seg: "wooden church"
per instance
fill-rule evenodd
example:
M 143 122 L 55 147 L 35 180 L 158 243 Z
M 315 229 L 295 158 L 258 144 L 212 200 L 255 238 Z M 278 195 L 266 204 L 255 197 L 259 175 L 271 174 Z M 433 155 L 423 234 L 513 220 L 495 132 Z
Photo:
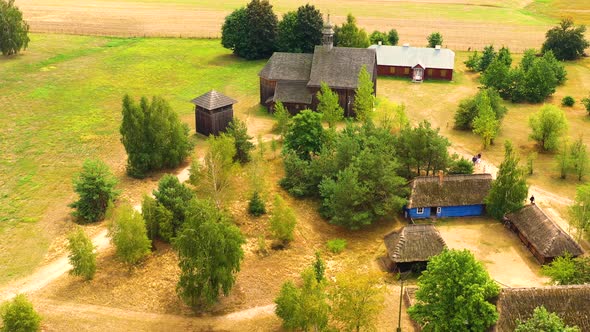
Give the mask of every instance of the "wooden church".
M 214 90 L 212 90 L 200 96 L 195 98 L 191 101 L 195 106 L 196 132 L 206 136 L 213 135 L 218 135 L 226 130 L 227 127 L 233 118 L 233 104 L 237 103 L 237 101 Z

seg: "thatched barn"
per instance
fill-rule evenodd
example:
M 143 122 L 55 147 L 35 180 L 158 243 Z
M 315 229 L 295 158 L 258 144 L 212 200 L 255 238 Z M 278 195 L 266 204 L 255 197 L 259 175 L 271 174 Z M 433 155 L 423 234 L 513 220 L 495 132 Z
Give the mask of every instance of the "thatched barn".
M 218 135 L 226 130 L 227 127 L 233 118 L 233 106 L 237 101 L 214 90 L 212 90 L 200 96 L 195 98 L 191 101 L 195 106 L 195 119 L 196 131 L 206 136 L 213 135 Z
M 414 219 L 427 218 L 461 217 L 470 216 L 478 216 L 484 214 L 484 200 L 487 195 L 492 183 L 492 178 L 491 174 L 447 175 L 438 174 L 440 176 L 420 176 L 415 178 L 410 184 L 411 192 L 408 204 L 405 209 L 405 217 Z
M 515 330 L 518 320 L 524 321 L 532 317 L 533 312 L 536 307 L 543 306 L 550 312 L 554 312 L 564 321 L 566 325 L 579 327 L 581 331 L 590 331 L 590 285 L 568 285 L 566 286 L 557 286 L 522 288 L 503 288 L 495 302 L 499 317 L 497 323 L 488 330 L 495 332 L 511 332 Z M 415 294 L 418 288 L 412 287 L 404 288 L 404 293 L 403 297 L 407 308 L 416 303 Z M 421 330 L 418 324 L 412 320 L 414 331 L 420 331 Z
M 542 264 L 548 264 L 556 257 L 561 256 L 568 252 L 574 257 L 581 255 L 583 251 L 579 244 L 574 241 L 569 234 L 564 231 L 554 222 L 535 204 L 530 204 L 513 213 L 507 214 L 504 219 L 506 225 L 518 235 L 521 240 L 537 259 Z
M 388 269 L 395 272 L 403 272 L 411 270 L 416 271 L 424 270 L 430 258 L 439 254 L 443 251 L 446 245 L 438 230 L 433 225 L 425 224 L 410 224 L 397 231 L 392 232 L 384 237 L 384 240 L 387 251 L 387 255 L 385 261 Z
M 497 305 L 497 309 L 499 313 L 499 319 L 493 331 L 503 332 L 514 331 L 518 320 L 526 320 L 532 317 L 533 312 L 536 307 L 543 306 L 550 312 L 556 313 L 567 325 L 571 326 L 575 325 L 579 327 L 581 331 L 590 331 L 590 285 L 569 285 L 565 286 L 556 286 L 529 288 L 509 288 L 503 289 L 498 298 Z
M 452 80 L 453 78 L 455 53 L 449 49 L 443 48 L 439 45 L 433 48 L 423 47 L 413 47 L 408 44 L 401 46 L 375 45 L 370 46 L 371 49 L 375 49 L 377 54 L 377 71 L 379 76 L 398 76 L 411 78 L 415 82 L 420 82 L 427 79 Z
M 313 54 L 307 54 L 275 52 L 264 67 L 259 73 L 260 83 L 260 104 L 265 106 L 273 113 L 276 102 L 281 101 L 291 114 L 295 114 L 302 110 L 307 108 L 315 110 L 318 104 L 317 94 L 323 81 L 339 96 L 339 104 L 344 110 L 346 116 L 354 116 L 353 105 L 358 85 L 358 76 L 363 65 L 370 75 L 376 92 L 377 75 L 376 54 L 375 50 L 362 48 L 334 47 L 333 42 L 334 31 L 328 20 L 323 30 L 323 38 L 322 45 L 316 46 Z

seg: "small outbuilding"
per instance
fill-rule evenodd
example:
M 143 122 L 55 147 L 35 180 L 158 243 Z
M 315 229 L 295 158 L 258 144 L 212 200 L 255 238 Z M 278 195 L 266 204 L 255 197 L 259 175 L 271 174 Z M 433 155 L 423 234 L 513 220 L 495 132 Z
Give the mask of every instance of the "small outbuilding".
M 399 76 L 412 78 L 413 81 L 420 82 L 426 79 L 453 80 L 453 76 L 455 54 L 452 50 L 436 46 L 435 48 L 419 47 L 411 47 L 408 43 L 402 46 L 372 45 L 368 48 L 376 50 L 377 60 L 377 72 L 379 76 Z
M 564 231 L 553 221 L 535 204 L 530 204 L 515 212 L 506 215 L 504 219 L 506 226 L 516 233 L 525 245 L 541 264 L 548 264 L 555 258 L 563 255 L 568 251 L 574 258 L 583 254 L 583 250 L 577 242 L 568 234 Z
M 416 271 L 421 271 L 425 269 L 427 263 L 431 257 L 439 254 L 445 249 L 446 245 L 438 230 L 432 224 L 411 224 L 397 231 L 392 232 L 384 237 L 384 241 L 387 251 L 387 255 L 384 263 L 388 269 L 395 272 Z
M 190 101 L 195 105 L 195 114 L 196 130 L 197 132 L 206 136 L 213 135 L 218 135 L 226 130 L 227 127 L 233 118 L 233 104 L 237 103 L 237 101 L 214 90 L 212 90 Z
M 405 217 L 415 219 L 478 216 L 483 214 L 485 210 L 485 205 L 484 201 L 491 187 L 492 179 L 491 174 L 443 175 L 441 172 L 438 176 L 420 176 L 413 179 L 410 185 L 411 191 L 408 204 L 405 209 Z

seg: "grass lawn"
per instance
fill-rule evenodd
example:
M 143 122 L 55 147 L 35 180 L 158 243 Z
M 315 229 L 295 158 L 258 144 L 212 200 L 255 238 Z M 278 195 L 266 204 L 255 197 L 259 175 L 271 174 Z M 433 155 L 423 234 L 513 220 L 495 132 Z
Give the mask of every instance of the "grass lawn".
M 70 226 L 67 206 L 75 197 L 72 192 L 71 179 L 86 158 L 97 157 L 106 161 L 123 183 L 123 199 L 136 196 L 144 191 L 132 188 L 150 182 L 129 180 L 124 174 L 125 154 L 119 141 L 120 101 L 125 92 L 135 96 L 163 95 L 182 118 L 194 128 L 191 99 L 213 87 L 239 101 L 235 106 L 237 116 L 246 120 L 251 133 L 268 134 L 273 120 L 258 107 L 258 72 L 265 61 L 246 62 L 235 57 L 215 40 L 177 39 L 130 39 L 53 35 L 33 35 L 29 50 L 20 56 L 0 59 L 0 103 L 3 107 L 0 117 L 0 234 L 0 284 L 28 273 L 42 261 L 51 243 Z M 499 164 L 503 156 L 502 141 L 512 139 L 524 156 L 535 148 L 528 139 L 528 118 L 540 105 L 510 105 L 497 144 L 482 152 L 479 138 L 471 133 L 453 130 L 453 115 L 460 100 L 477 92 L 477 74 L 466 72 L 462 63 L 469 54 L 459 52 L 454 82 L 428 82 L 415 85 L 406 80 L 379 78 L 378 95 L 406 105 L 409 118 L 415 123 L 427 118 L 452 140 L 454 148 L 476 153 L 481 151 L 485 157 Z M 578 100 L 590 92 L 590 58 L 567 65 L 569 80 L 549 102 L 557 104 L 566 93 Z M 540 155 L 531 182 L 558 193 L 573 196 L 576 180 L 561 181 L 557 179 L 552 155 Z M 571 137 L 578 137 L 590 121 L 579 102 L 567 111 Z M 583 139 L 590 145 L 590 136 Z
M 575 22 L 579 24 L 583 24 L 587 25 L 590 24 L 590 7 L 587 0 L 534 0 L 531 4 L 526 7 L 526 9 L 544 15 L 558 19 L 565 17 L 570 17 L 574 18 Z

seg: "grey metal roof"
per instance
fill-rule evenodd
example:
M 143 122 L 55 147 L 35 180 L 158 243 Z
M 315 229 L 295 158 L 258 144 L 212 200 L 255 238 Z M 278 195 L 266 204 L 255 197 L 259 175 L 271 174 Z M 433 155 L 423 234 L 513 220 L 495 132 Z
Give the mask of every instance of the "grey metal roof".
M 274 80 L 303 81 L 307 82 L 309 80 L 313 55 L 304 53 L 293 53 L 275 52 L 271 57 L 263 69 L 259 72 L 259 76 L 269 80 Z
M 212 90 L 198 97 L 194 98 L 191 102 L 196 105 L 208 110 L 212 110 L 230 105 L 237 103 L 237 101 L 218 92 L 214 90 Z
M 274 102 L 280 101 L 286 103 L 311 104 L 312 100 L 312 94 L 307 87 L 307 82 L 292 82 L 278 81 L 276 86 L 275 93 L 273 99 Z
M 454 69 L 454 62 L 455 54 L 452 50 L 443 48 L 439 49 L 418 47 L 405 46 L 371 45 L 368 49 L 374 49 L 377 53 L 377 64 L 380 65 L 392 66 L 413 67 L 420 63 L 425 68 L 448 69 Z
M 357 48 L 335 47 L 328 51 L 321 45 L 315 47 L 311 70 L 311 74 L 309 78 L 308 87 L 319 87 L 321 82 L 325 82 L 332 88 L 352 89 L 357 88 L 360 69 L 365 65 L 368 72 L 372 77 L 374 67 L 376 64 L 375 51 L 371 49 Z

